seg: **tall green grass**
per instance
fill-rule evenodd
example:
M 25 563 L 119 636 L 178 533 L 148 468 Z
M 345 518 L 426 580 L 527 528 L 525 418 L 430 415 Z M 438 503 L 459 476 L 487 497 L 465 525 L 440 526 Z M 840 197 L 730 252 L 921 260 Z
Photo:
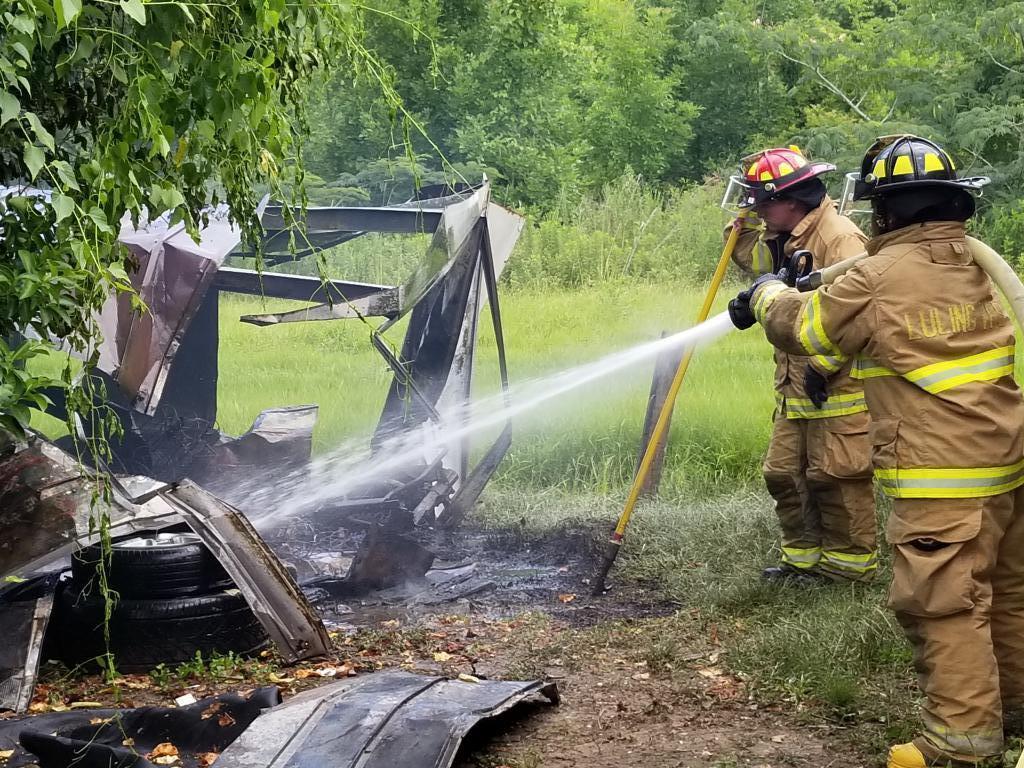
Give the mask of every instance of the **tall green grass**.
M 314 448 L 322 452 L 348 439 L 370 434 L 382 407 L 391 373 L 369 343 L 369 326 L 357 320 L 294 324 L 260 328 L 237 322 L 240 315 L 263 310 L 263 302 L 238 297 L 222 301 L 219 418 L 221 429 L 236 434 L 246 430 L 260 410 L 277 405 L 316 403 L 321 407 Z M 755 477 L 771 419 L 771 352 L 759 329 L 736 333 L 696 353 L 675 412 L 663 480 L 664 491 L 671 495 L 712 493 L 723 485 L 748 482 Z M 513 382 L 531 380 L 579 365 L 692 325 L 704 291 L 683 284 L 607 283 L 579 289 L 514 290 L 501 298 L 510 373 Z M 628 484 L 634 470 L 654 360 L 550 402 L 515 422 L 512 449 L 496 480 L 501 485 L 611 492 Z M 485 322 L 480 333 L 477 394 L 496 392 L 498 379 L 493 333 Z M 271 310 L 282 303 L 267 301 L 265 307 Z

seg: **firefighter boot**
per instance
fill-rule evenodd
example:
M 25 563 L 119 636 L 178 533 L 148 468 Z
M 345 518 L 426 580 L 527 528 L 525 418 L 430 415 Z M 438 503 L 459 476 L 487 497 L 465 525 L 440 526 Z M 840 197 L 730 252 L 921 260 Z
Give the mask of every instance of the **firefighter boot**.
M 771 566 L 762 570 L 761 577 L 763 581 L 774 584 L 810 587 L 827 584 L 831 582 L 829 578 L 815 569 L 800 569 L 788 564 L 784 563 L 777 566 Z

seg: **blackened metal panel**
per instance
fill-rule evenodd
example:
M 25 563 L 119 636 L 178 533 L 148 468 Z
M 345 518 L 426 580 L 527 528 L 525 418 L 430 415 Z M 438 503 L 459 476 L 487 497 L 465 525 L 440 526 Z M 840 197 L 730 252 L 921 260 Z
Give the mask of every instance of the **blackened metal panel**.
M 469 237 L 463 241 L 446 274 L 427 291 L 422 300 L 413 307 L 400 355 L 401 361 L 406 368 L 408 379 L 397 376 L 392 382 L 374 440 L 378 441 L 424 422 L 431 415 L 423 403 L 413 397 L 409 387 L 414 386 L 430 405 L 436 405 L 449 380 L 464 321 L 471 290 L 475 284 L 478 249 L 483 232 L 483 223 L 478 219 Z
M 220 755 L 217 768 L 442 768 L 450 766 L 464 737 L 481 719 L 496 716 L 538 693 L 557 703 L 558 692 L 554 683 L 479 680 L 471 682 L 416 675 L 398 670 L 391 670 L 306 691 L 266 713 Z
M 331 641 L 320 617 L 282 564 L 244 516 L 235 509 L 186 479 L 176 488 L 161 495 L 163 499 L 179 511 L 189 525 L 200 537 L 231 577 L 287 662 L 325 655 L 331 651 Z
M 0 710 L 26 711 L 30 703 L 40 662 L 44 637 L 53 606 L 53 594 L 51 593 L 34 600 L 4 604 L 0 604 L 0 625 L 3 629 L 4 642 L 0 644 Z
M 155 413 L 175 413 L 205 422 L 211 428 L 215 422 L 217 411 L 218 359 L 219 339 L 219 296 L 217 290 L 212 289 L 207 291 L 183 338 L 176 357 L 168 375 L 160 405 Z

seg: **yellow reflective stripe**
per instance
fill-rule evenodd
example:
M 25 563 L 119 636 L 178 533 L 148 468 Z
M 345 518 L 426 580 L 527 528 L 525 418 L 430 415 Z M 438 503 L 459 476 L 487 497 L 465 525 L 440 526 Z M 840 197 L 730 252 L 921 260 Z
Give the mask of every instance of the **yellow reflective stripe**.
M 978 381 L 991 381 L 1013 373 L 1014 363 L 1014 346 L 1004 346 L 992 350 L 961 358 L 926 365 L 904 374 L 905 378 L 930 393 L 936 394 L 966 383 Z
M 788 288 L 782 281 L 773 281 L 765 283 L 759 287 L 753 298 L 752 309 L 754 316 L 761 323 L 768 308 L 779 294 Z
M 862 554 L 854 554 L 824 549 L 822 553 L 822 558 L 830 567 L 840 570 L 858 573 L 865 573 L 877 569 L 878 565 L 877 553 L 873 552 Z
M 899 375 L 895 371 L 877 364 L 873 360 L 859 355 L 855 360 L 850 374 L 851 378 L 863 380 L 862 379 Z
M 752 250 L 752 269 L 755 275 L 759 276 L 772 271 L 772 265 L 771 254 L 766 244 L 759 238 L 756 242 Z
M 801 343 L 809 355 L 830 355 L 836 352 L 835 347 L 825 332 L 821 320 L 820 293 L 815 292 L 812 297 L 807 303 L 802 314 L 799 334 Z
M 1024 484 L 1024 459 L 1008 466 L 971 468 L 900 468 L 876 469 L 874 473 L 886 495 L 896 498 L 967 498 L 991 496 L 1010 491 Z
M 801 569 L 808 569 L 814 567 L 819 561 L 821 557 L 821 551 L 820 547 L 812 548 L 795 548 L 782 546 L 782 561 L 785 563 Z
M 785 402 L 787 419 L 805 419 L 822 418 L 849 415 L 866 411 L 867 407 L 863 392 L 855 392 L 830 396 L 819 410 L 809 398 L 787 397 Z
M 829 373 L 834 373 L 840 369 L 847 359 L 843 354 L 839 353 L 835 355 L 815 355 L 813 358 L 814 362 L 819 369 Z

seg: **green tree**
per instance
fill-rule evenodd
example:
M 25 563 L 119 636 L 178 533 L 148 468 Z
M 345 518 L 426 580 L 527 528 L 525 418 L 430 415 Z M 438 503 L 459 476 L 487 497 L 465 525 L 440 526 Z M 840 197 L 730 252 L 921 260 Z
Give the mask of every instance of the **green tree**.
M 204 207 L 226 201 L 245 232 L 252 232 L 259 185 L 278 188 L 286 167 L 294 180 L 301 177 L 299 154 L 305 121 L 301 105 L 310 77 L 327 62 L 358 69 L 374 66 L 359 42 L 360 18 L 350 7 L 316 0 L 240 0 L 233 3 L 53 0 L 5 0 L 0 41 L 0 168 L 4 182 L 20 187 L 0 203 L 0 338 L 11 339 L 19 329 L 32 327 L 43 340 L 56 335 L 87 356 L 95 354 L 95 313 L 112 290 L 129 291 L 127 252 L 116 243 L 121 217 L 168 211 L 194 228 Z M 13 348 L 0 340 L 0 425 L 16 429 L 27 420 L 27 407 L 44 405 L 39 389 L 47 381 L 27 375 L 20 364 L 43 346 L 29 341 Z M 71 406 L 88 409 L 88 375 L 72 390 Z M 51 201 L 46 205 L 23 190 L 30 185 L 45 190 Z

